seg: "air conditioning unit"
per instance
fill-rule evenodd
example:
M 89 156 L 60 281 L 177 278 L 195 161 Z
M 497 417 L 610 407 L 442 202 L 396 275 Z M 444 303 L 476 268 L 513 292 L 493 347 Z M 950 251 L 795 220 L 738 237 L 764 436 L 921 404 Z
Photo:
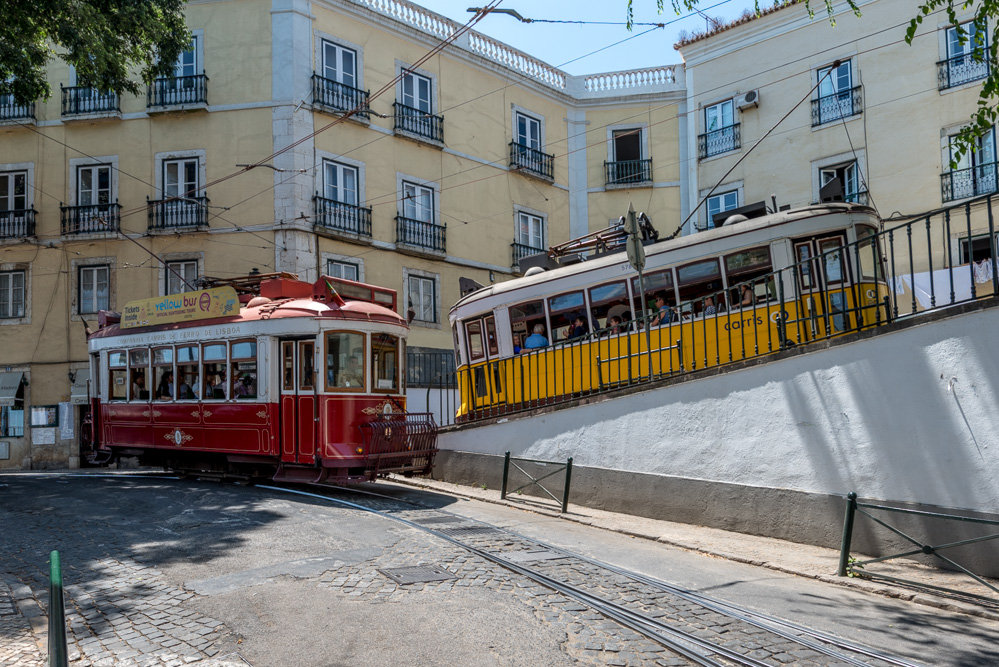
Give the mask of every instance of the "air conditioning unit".
M 758 106 L 759 102 L 759 92 L 756 90 L 751 90 L 744 94 L 735 98 L 735 104 L 740 110 Z

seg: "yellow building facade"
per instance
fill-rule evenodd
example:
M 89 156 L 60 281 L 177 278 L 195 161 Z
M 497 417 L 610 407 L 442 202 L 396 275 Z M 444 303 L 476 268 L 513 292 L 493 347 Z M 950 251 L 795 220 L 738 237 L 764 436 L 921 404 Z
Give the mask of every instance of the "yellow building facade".
M 100 310 L 119 311 L 129 301 L 194 289 L 201 278 L 289 271 L 308 281 L 326 274 L 388 286 L 399 291 L 400 310 L 411 320 L 410 350 L 449 350 L 452 344 L 446 321 L 448 309 L 459 297 L 459 276 L 485 284 L 518 275 L 518 259 L 605 226 L 625 213 L 631 201 L 668 232 L 682 207 L 682 132 L 685 100 L 683 68 L 676 66 L 575 77 L 411 3 L 397 0 L 208 0 L 188 3 L 186 15 L 195 40 L 176 66 L 176 76 L 154 82 L 145 96 L 115 95 L 76 86 L 74 71 L 57 59 L 50 66 L 51 99 L 34 103 L 0 99 L 0 468 L 78 467 L 87 389 L 86 331 L 96 329 Z

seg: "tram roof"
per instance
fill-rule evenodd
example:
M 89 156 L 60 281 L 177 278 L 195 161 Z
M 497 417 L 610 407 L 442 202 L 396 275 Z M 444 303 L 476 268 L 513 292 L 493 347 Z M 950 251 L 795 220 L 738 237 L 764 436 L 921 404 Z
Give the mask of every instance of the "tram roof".
M 727 239 L 770 228 L 775 229 L 789 223 L 841 213 L 876 213 L 874 209 L 864 205 L 840 202 L 833 202 L 807 206 L 775 213 L 673 239 L 661 241 L 644 247 L 648 258 L 664 253 Z M 538 285 L 620 264 L 628 264 L 624 250 L 615 253 L 587 260 L 574 264 L 549 270 L 530 276 L 524 276 L 485 287 L 462 297 L 451 309 L 452 313 L 461 306 L 490 296 L 502 294 L 526 287 Z M 770 238 L 779 238 L 786 233 L 773 233 Z M 730 249 L 736 249 L 742 245 L 732 245 Z

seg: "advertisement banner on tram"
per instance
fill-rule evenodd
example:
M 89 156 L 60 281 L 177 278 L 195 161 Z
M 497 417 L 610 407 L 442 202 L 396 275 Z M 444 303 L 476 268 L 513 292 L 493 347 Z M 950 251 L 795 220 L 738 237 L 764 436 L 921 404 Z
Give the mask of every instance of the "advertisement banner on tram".
M 122 314 L 120 326 L 124 329 L 155 325 L 224 317 L 239 314 L 238 298 L 234 288 L 229 286 L 199 291 L 175 294 L 162 297 L 128 302 Z

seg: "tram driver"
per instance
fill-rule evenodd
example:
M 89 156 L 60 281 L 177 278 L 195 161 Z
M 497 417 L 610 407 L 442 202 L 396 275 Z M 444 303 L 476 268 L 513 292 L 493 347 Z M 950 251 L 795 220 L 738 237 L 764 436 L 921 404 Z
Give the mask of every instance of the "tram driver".
M 352 356 L 348 358 L 346 367 L 340 370 L 337 385 L 341 387 L 359 387 L 363 386 L 363 372 L 359 357 Z

